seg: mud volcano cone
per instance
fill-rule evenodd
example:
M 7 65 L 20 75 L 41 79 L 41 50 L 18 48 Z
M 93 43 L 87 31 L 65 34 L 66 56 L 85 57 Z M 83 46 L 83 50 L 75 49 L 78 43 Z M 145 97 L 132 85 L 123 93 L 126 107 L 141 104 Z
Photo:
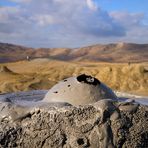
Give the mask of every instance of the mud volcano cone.
M 101 82 L 95 78 L 84 74 L 83 74 L 76 77 L 71 77 L 59 82 L 60 83 L 58 83 L 50 89 L 43 100 L 43 101 L 52 102 L 65 102 L 69 103 L 73 105 L 83 105 L 96 102 L 102 99 L 115 99 L 115 101 L 117 97 L 116 96 L 111 89 Z

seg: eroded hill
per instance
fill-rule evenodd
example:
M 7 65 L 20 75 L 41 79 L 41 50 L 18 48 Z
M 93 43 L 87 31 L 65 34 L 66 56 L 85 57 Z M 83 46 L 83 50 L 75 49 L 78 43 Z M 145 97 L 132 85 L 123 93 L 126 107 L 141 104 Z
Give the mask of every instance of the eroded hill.
M 58 81 L 71 76 L 75 76 L 83 73 L 94 76 L 111 87 L 112 89 L 126 92 L 130 92 L 135 94 L 148 95 L 148 63 L 126 64 L 121 64 L 90 62 L 66 62 L 54 60 L 44 59 L 33 59 L 35 60 L 27 61 L 22 61 L 13 63 L 9 63 L 1 64 L 0 67 L 1 67 L 0 74 L 0 93 L 21 91 L 39 89 L 47 89 L 51 88 L 54 84 L 58 82 Z
M 25 60 L 28 55 L 31 59 L 38 58 L 47 58 L 60 60 L 69 61 L 78 61 L 107 62 L 112 62 L 116 63 L 118 62 L 122 63 L 135 62 L 133 63 L 142 62 L 148 62 L 148 44 L 142 44 L 122 43 L 113 44 L 101 45 L 96 45 L 80 48 L 75 49 L 63 48 L 37 48 L 39 49 L 29 48 L 25 47 L 16 45 L 1 43 L 0 44 L 0 62 L 10 62 L 22 60 Z

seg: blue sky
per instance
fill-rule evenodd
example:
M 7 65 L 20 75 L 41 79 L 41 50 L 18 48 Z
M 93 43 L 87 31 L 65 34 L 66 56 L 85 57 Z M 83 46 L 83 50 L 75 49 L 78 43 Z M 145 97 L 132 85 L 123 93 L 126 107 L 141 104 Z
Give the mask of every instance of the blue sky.
M 148 13 L 148 1 L 146 0 L 122 0 L 124 1 L 116 0 L 95 0 L 95 2 L 103 8 L 110 11 L 115 11 L 113 10 L 118 11 L 116 10 L 121 11 L 139 12 L 137 11 L 142 12 Z
M 10 2 L 6 0 L 1 0 L 0 2 L 0 6 L 15 6 L 16 4 L 12 2 Z
M 148 43 L 148 0 L 126 0 L 122 1 L 116 0 L 77 0 L 73 1 L 69 0 L 7 0 L 0 0 L 0 42 L 5 42 L 17 44 L 21 44 L 26 46 L 37 47 L 75 47 L 86 46 L 92 44 L 123 42 Z

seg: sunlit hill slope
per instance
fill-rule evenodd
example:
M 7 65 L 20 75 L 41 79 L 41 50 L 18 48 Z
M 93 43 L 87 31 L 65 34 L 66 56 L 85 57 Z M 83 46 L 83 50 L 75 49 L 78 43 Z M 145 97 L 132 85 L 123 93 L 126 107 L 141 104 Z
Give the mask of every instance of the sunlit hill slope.
M 60 60 L 69 61 L 86 61 L 105 62 L 119 62 L 123 63 L 132 62 L 148 62 L 148 44 L 141 44 L 123 43 L 100 45 L 101 44 L 86 47 L 73 49 L 65 48 L 40 48 L 36 49 L 15 45 L 3 43 L 0 43 L 0 62 L 9 62 L 22 60 L 26 59 L 27 55 L 33 59 L 38 57 L 43 58 L 48 58 Z

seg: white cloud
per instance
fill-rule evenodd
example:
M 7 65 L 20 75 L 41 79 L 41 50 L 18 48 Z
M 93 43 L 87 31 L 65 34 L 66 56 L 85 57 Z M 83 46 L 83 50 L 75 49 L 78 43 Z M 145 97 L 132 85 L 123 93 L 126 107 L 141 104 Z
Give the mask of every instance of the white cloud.
M 31 18 L 31 19 L 37 23 L 38 25 L 43 26 L 44 26 L 56 23 L 56 22 L 52 16 L 47 14 L 43 14 L 41 15 L 37 15 Z
M 7 6 L 5 7 L 0 7 L 0 14 L 1 18 L 0 19 L 2 19 L 2 17 L 7 17 L 9 15 L 14 15 L 18 13 L 19 11 L 19 7 L 12 7 L 8 6 L 10 7 Z
M 136 26 L 140 24 L 142 21 L 144 17 L 144 14 L 142 13 L 135 13 L 121 12 L 111 12 L 110 14 L 115 20 L 120 22 L 121 23 L 125 25 L 123 26 L 132 26 L 135 25 L 133 26 L 137 25 Z
M 0 8 L 0 41 L 11 42 L 19 43 L 31 46 L 66 47 L 75 47 L 102 42 L 110 42 L 120 40 L 126 41 L 130 41 L 138 40 L 138 36 L 140 37 L 148 35 L 148 32 L 146 31 L 147 27 L 142 24 L 141 23 L 143 19 L 143 14 L 141 13 L 136 14 L 121 12 L 109 12 L 105 11 L 100 8 L 91 0 L 73 0 L 75 1 L 67 0 L 10 0 L 13 1 L 17 1 L 22 2 L 17 4 L 17 7 L 4 7 Z M 136 34 L 138 31 L 137 36 L 136 40 L 133 36 L 134 32 Z
M 148 25 L 145 25 L 143 22 L 144 18 L 144 14 L 142 13 L 136 13 L 120 12 L 113 12 L 109 14 L 116 20 L 116 22 L 123 24 L 123 25 L 126 29 L 126 36 L 121 37 L 120 40 L 129 42 L 146 43 L 148 42 L 147 35 L 148 37 Z
M 86 0 L 88 7 L 92 10 L 97 10 L 97 6 L 96 5 L 93 1 L 94 0 Z
M 28 3 L 32 1 L 33 0 L 11 0 L 9 1 L 20 3 Z

